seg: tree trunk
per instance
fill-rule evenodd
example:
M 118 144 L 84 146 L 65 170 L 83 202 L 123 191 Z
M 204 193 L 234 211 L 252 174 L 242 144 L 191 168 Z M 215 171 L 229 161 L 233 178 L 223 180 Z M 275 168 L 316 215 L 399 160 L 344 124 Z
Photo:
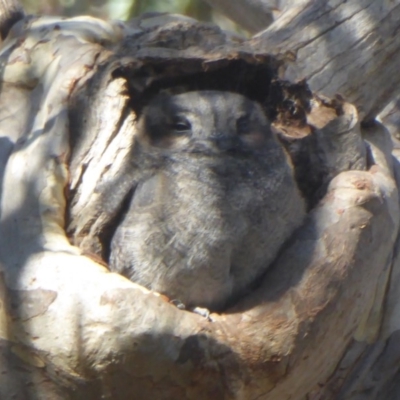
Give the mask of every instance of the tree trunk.
M 399 49 L 400 45 L 396 33 L 400 26 L 400 5 L 398 1 L 383 4 L 374 0 L 361 0 L 350 5 L 343 1 L 325 2 L 306 1 L 285 11 L 276 21 L 263 32 L 255 36 L 253 41 L 256 48 L 260 47 L 273 54 L 279 54 L 288 62 L 282 75 L 285 79 L 294 80 L 305 78 L 313 91 L 320 92 L 331 97 L 339 94 L 358 107 L 362 118 L 372 119 L 394 98 L 399 94 L 399 83 L 396 65 L 398 65 L 400 54 Z
M 90 17 L 67 19 L 28 17 L 15 25 L 1 48 L 0 139 L 1 210 L 0 229 L 0 398 L 31 399 L 152 399 L 391 399 L 399 396 L 396 338 L 400 323 L 398 305 L 399 164 L 392 154 L 392 139 L 384 126 L 371 118 L 397 95 L 395 67 L 398 39 L 386 32 L 396 32 L 399 2 L 370 1 L 338 2 L 333 6 L 304 2 L 301 9 L 285 11 L 267 30 L 249 40 L 238 40 L 215 27 L 183 17 L 164 15 L 141 17 L 127 24 L 101 21 Z M 299 185 L 311 209 L 303 225 L 286 244 L 256 289 L 221 314 L 213 313 L 210 319 L 176 308 L 163 297 L 108 271 L 105 265 L 112 217 L 104 207 L 106 190 L 117 187 L 125 171 L 123 164 L 136 135 L 136 116 L 145 102 L 160 90 L 183 88 L 187 90 L 211 89 L 239 92 L 261 103 L 293 160 Z M 310 92 L 305 82 L 287 83 L 281 78 L 306 76 L 315 93 Z M 339 91 L 362 111 L 338 97 L 332 98 Z
M 18 21 L 24 17 L 24 12 L 21 6 L 17 0 L 0 0 L 0 37 L 3 41 L 7 35 L 11 27 Z

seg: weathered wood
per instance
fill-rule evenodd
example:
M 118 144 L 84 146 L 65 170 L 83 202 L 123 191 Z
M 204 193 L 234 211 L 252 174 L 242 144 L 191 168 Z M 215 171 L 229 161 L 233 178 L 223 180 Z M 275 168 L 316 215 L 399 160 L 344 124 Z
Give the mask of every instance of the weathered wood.
M 370 293 L 371 297 L 371 308 L 359 330 L 355 334 L 333 374 L 325 381 L 320 381 L 317 387 L 310 394 L 312 399 L 357 400 L 361 399 L 376 400 L 385 398 L 392 399 L 396 398 L 399 392 L 398 379 L 398 362 L 399 352 L 396 346 L 400 321 L 398 308 L 399 290 L 399 238 L 397 238 L 393 251 L 393 255 L 387 260 L 381 260 L 381 264 L 385 266 L 378 279 L 378 283 L 375 291 Z M 379 123 L 364 129 L 364 137 L 371 143 L 375 157 L 383 162 L 387 171 L 393 169 L 395 179 L 399 188 L 400 165 L 395 158 L 388 158 L 384 162 L 384 153 L 389 154 L 391 146 L 388 131 Z M 384 307 L 376 307 L 376 299 L 383 301 Z M 379 154 L 376 146 L 386 150 Z M 373 329 L 379 325 L 380 329 Z
M 399 201 L 389 134 L 375 123 L 362 131 L 369 150 L 368 171 L 341 172 L 328 186 L 326 196 L 311 212 L 305 224 L 290 241 L 258 288 L 222 315 L 212 314 L 212 321 L 178 309 L 159 296 L 115 274 L 83 255 L 81 249 L 70 244 L 65 233 L 67 209 L 70 232 L 78 244 L 102 223 L 101 194 L 108 180 L 118 179 L 123 158 L 135 133 L 135 99 L 145 100 L 148 95 L 175 82 L 190 86 L 191 78 L 234 76 L 228 65 L 245 65 L 251 77 L 268 77 L 254 85 L 243 84 L 249 95 L 258 87 L 267 88 L 281 63 L 261 50 L 257 52 L 246 43 L 239 43 L 219 30 L 166 16 L 164 27 L 160 18 L 139 20 L 129 26 L 110 24 L 91 18 L 65 20 L 30 18 L 25 26 L 20 25 L 0 55 L 3 64 L 1 102 L 10 105 L 1 111 L 0 131 L 5 140 L 0 149 L 5 155 L 0 164 L 2 195 L 0 228 L 1 298 L 0 317 L 1 357 L 13 361 L 2 366 L 0 398 L 28 398 L 39 393 L 56 399 L 141 398 L 171 399 L 248 398 L 272 399 L 335 398 L 341 389 L 346 398 L 340 367 L 365 367 L 356 363 L 374 349 L 365 345 L 379 338 L 376 353 L 398 328 L 400 322 L 395 311 L 397 264 L 393 262 L 393 251 L 397 238 L 400 218 Z M 357 113 L 349 103 L 336 108 L 311 97 L 312 108 L 302 125 L 288 126 L 288 130 L 314 128 L 324 144 L 331 134 L 350 132 L 351 136 L 332 140 L 351 158 L 335 159 L 334 166 L 343 164 L 335 175 L 364 152 Z M 391 312 L 384 314 L 385 293 L 390 283 Z M 349 374 L 348 388 L 359 383 L 359 393 L 366 385 Z M 31 384 L 21 389 L 16 382 L 29 376 Z M 260 101 L 268 90 L 257 92 Z M 27 365 L 21 376 L 15 371 Z M 164 47 L 155 47 L 161 37 Z M 224 88 L 232 88 L 232 78 Z
M 392 100 L 398 97 L 400 85 L 400 78 L 397 72 L 400 59 L 400 41 L 397 32 L 400 26 L 400 1 L 394 1 L 385 3 L 375 0 L 363 0 L 351 3 L 338 0 L 329 2 L 304 1 L 289 8 L 270 26 L 263 32 L 255 36 L 253 43 L 256 50 L 262 48 L 270 53 L 280 55 L 287 60 L 287 66 L 281 77 L 293 81 L 305 78 L 313 91 L 332 97 L 339 93 L 358 108 L 362 118 L 370 119 L 374 117 Z

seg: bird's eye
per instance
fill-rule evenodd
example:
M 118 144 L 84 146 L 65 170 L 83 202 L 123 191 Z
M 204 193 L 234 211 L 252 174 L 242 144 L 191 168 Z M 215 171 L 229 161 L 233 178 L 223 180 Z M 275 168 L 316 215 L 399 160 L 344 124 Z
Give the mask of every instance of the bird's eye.
M 176 117 L 172 122 L 171 127 L 174 132 L 178 134 L 185 134 L 191 131 L 191 125 L 189 121 L 186 118 L 182 117 Z
M 238 134 L 245 134 L 249 132 L 250 130 L 250 119 L 249 115 L 246 115 L 239 117 L 236 122 L 236 125 Z

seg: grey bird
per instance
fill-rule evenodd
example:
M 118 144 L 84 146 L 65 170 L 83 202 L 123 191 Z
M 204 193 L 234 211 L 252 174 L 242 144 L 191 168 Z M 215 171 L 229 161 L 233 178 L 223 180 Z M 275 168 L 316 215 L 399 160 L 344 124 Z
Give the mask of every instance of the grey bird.
M 112 239 L 109 264 L 111 269 L 148 288 L 184 303 L 186 307 L 205 307 L 211 310 L 221 310 L 231 301 L 243 294 L 268 268 L 282 245 L 302 222 L 305 214 L 305 205 L 295 182 L 290 160 L 273 133 L 269 122 L 259 104 L 239 94 L 217 91 L 194 91 L 176 95 L 159 94 L 145 107 L 138 121 L 138 132 L 130 153 L 128 181 L 123 184 L 135 188 L 128 208 Z

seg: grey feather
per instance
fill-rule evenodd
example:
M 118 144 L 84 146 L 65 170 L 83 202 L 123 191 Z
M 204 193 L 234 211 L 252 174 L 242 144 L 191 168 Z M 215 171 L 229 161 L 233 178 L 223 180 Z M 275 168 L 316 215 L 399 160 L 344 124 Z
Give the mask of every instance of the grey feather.
M 199 91 L 170 96 L 160 94 L 145 108 L 138 122 L 139 132 L 131 153 L 131 166 L 141 178 L 128 209 L 112 240 L 110 262 L 111 269 L 150 289 L 167 295 L 172 299 L 178 299 L 190 307 L 200 306 L 219 310 L 230 300 L 241 294 L 259 277 L 264 273 L 276 256 L 279 249 L 301 222 L 305 214 L 304 202 L 294 181 L 292 167 L 286 154 L 271 131 L 269 122 L 258 104 L 238 94 L 213 91 Z

